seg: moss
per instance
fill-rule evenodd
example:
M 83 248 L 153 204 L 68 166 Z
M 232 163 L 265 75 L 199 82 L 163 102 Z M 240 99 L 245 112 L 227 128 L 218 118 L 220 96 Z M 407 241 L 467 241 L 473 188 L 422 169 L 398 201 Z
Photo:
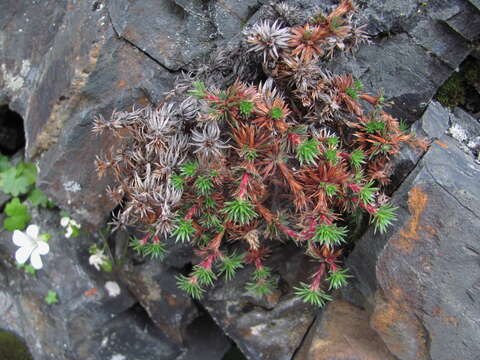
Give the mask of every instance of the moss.
M 469 84 L 474 85 L 479 84 L 480 82 L 480 61 L 473 59 L 468 59 L 465 63 L 464 77 Z
M 465 79 L 463 74 L 459 73 L 454 73 L 439 89 L 436 97 L 438 101 L 444 105 L 452 108 L 461 105 L 465 105 L 465 95 L 466 91 L 465 88 L 466 84 Z
M 458 106 L 467 107 L 471 107 L 471 103 L 476 101 L 473 97 L 477 98 L 475 87 L 480 87 L 480 65 L 478 60 L 472 58 L 468 58 L 460 67 L 459 72 L 454 73 L 439 89 L 436 96 L 437 100 L 444 105 L 452 108 Z M 476 108 L 478 107 L 473 103 L 473 107 Z
M 11 333 L 6 331 L 0 330 L 0 359 L 17 360 L 33 360 L 25 344 L 21 341 L 19 337 Z

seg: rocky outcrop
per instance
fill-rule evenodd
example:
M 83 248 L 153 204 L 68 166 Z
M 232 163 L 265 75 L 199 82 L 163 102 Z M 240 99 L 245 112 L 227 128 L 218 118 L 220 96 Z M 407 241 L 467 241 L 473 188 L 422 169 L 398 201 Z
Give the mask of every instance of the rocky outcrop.
M 361 291 L 369 305 L 373 307 L 371 324 L 394 355 L 403 360 L 418 359 L 450 359 L 455 356 L 464 359 L 476 359 L 480 350 L 477 339 L 480 335 L 477 298 L 478 292 L 478 231 L 480 224 L 480 190 L 477 184 L 480 173 L 480 167 L 474 160 L 473 156 L 463 151 L 457 141 L 444 135 L 435 141 L 394 195 L 394 201 L 399 208 L 397 223 L 384 235 L 374 234 L 371 230 L 366 233 L 356 246 L 347 263 L 355 277 L 355 287 Z
M 101 2 L 44 1 L 28 3 L 11 0 L 0 3 L 0 43 L 0 104 L 7 104 L 25 119 L 28 156 L 39 161 L 41 171 L 39 184 L 55 201 L 84 221 L 99 226 L 112 208 L 102 190 L 110 181 L 96 179 L 92 160 L 99 153 L 113 145 L 112 139 L 91 136 L 90 125 L 97 114 L 108 116 L 114 108 L 124 110 L 133 106 L 159 103 L 180 69 L 190 70 L 196 67 L 200 58 L 238 34 L 249 19 L 268 15 L 261 6 L 263 1 L 212 0 L 208 1 L 144 1 L 140 4 L 129 0 Z M 384 89 L 386 98 L 396 102 L 391 111 L 410 122 L 416 120 L 437 89 L 472 50 L 471 41 L 479 36 L 479 12 L 474 3 L 466 0 L 420 2 L 410 0 L 399 3 L 395 1 L 358 1 L 360 21 L 369 24 L 368 30 L 373 36 L 373 43 L 360 49 L 354 58 L 348 57 L 330 64 L 334 71 L 351 71 L 360 78 L 368 89 Z M 313 1 L 291 1 L 306 13 L 319 5 Z M 462 19 L 469 19 L 467 27 L 463 25 Z M 321 6 L 334 4 L 330 1 Z
M 49 242 L 51 251 L 44 257 L 44 268 L 34 276 L 26 274 L 22 269 L 16 269 L 12 255 L 17 248 L 11 241 L 12 233 L 5 231 L 0 232 L 0 252 L 1 256 L 0 281 L 0 323 L 2 328 L 11 331 L 25 339 L 34 359 L 68 360 L 75 359 L 97 360 L 114 359 L 150 359 L 178 360 L 201 359 L 209 360 L 220 359 L 230 346 L 230 342 L 209 317 L 197 309 L 188 298 L 177 289 L 174 283 L 169 286 L 169 272 L 145 272 L 138 276 L 133 286 L 128 280 L 136 274 L 120 278 L 117 272 L 107 273 L 98 271 L 88 264 L 89 255 L 88 248 L 95 242 L 100 243 L 99 237 L 84 235 L 78 238 L 68 239 L 63 236 L 57 211 L 43 210 L 33 214 L 33 222 L 39 225 L 42 233 L 56 234 Z M 105 286 L 107 281 L 116 281 L 120 286 L 120 295 L 111 296 Z M 44 299 L 50 290 L 56 291 L 59 302 L 50 306 Z M 174 292 L 168 296 L 169 289 Z M 143 292 L 134 292 L 140 288 Z
M 275 360 L 287 360 L 291 358 L 301 343 L 304 335 L 314 321 L 317 310 L 303 303 L 292 295 L 292 287 L 297 285 L 311 273 L 305 256 L 299 249 L 286 245 L 284 249 L 276 251 L 269 263 L 274 264 L 277 275 L 276 279 L 279 289 L 272 294 L 265 297 L 257 297 L 245 291 L 245 284 L 250 281 L 251 269 L 241 269 L 232 282 L 221 281 L 211 290 L 202 302 L 205 308 L 224 331 L 237 345 L 242 352 L 250 359 Z
M 23 336 L 35 360 L 52 359 L 221 359 L 232 339 L 249 359 L 412 359 L 476 359 L 480 334 L 478 326 L 478 247 L 474 238 L 479 226 L 477 147 L 469 143 L 479 136 L 476 120 L 456 109 L 453 115 L 436 103 L 429 103 L 436 91 L 468 55 L 480 34 L 480 6 L 477 0 L 424 1 L 358 0 L 360 21 L 367 24 L 373 43 L 361 47 L 354 57 L 348 55 L 327 65 L 334 72 L 350 71 L 362 81 L 367 90 L 383 89 L 386 99 L 392 101 L 391 112 L 410 123 L 419 135 L 427 136 L 433 143 L 425 154 L 406 145 L 393 163 L 394 175 L 389 190 L 399 208 L 399 219 L 385 236 L 368 231 L 357 244 L 347 262 L 355 277 L 343 296 L 356 306 L 337 299 L 322 312 L 305 306 L 292 298 L 292 287 L 310 274 L 302 255 L 287 246 L 271 259 L 280 290 L 263 300 L 242 291 L 250 273 L 244 268 L 232 284 L 221 281 L 197 304 L 176 289 L 174 277 L 192 262 L 193 254 L 189 247 L 171 247 L 171 256 L 162 264 L 123 256 L 127 240 L 116 239 L 115 253 L 126 265 L 116 275 L 100 273 L 87 264 L 88 248 L 96 238 L 87 236 L 73 240 L 54 237 L 44 270 L 33 279 L 14 267 L 11 256 L 14 251 L 9 232 L 0 233 L 0 326 Z M 222 47 L 237 56 L 241 30 L 256 20 L 278 14 L 261 0 L 201 0 L 91 1 L 50 0 L 23 2 L 8 0 L 0 2 L 0 102 L 24 118 L 27 156 L 38 163 L 40 171 L 38 184 L 54 202 L 94 229 L 104 223 L 112 208 L 103 191 L 111 179 L 98 180 L 92 163 L 96 155 L 116 144 L 113 138 L 91 136 L 91 125 L 95 115 L 109 116 L 113 109 L 127 110 L 135 105 L 159 104 L 179 73 L 197 68 L 207 55 Z M 47 212 L 33 218 L 55 233 L 58 228 L 58 214 Z M 306 13 L 318 6 L 329 7 L 336 1 L 297 1 L 288 1 Z M 467 139 L 458 141 L 444 135 L 456 123 L 468 132 Z M 108 279 L 121 283 L 121 295 L 112 299 L 103 287 Z M 42 300 L 50 289 L 56 290 L 61 302 L 51 307 Z M 227 65 L 222 74 L 221 82 L 233 76 Z
M 343 300 L 338 299 L 328 305 L 321 315 L 317 319 L 304 342 L 293 360 L 395 360 L 377 334 L 369 325 L 369 313 Z

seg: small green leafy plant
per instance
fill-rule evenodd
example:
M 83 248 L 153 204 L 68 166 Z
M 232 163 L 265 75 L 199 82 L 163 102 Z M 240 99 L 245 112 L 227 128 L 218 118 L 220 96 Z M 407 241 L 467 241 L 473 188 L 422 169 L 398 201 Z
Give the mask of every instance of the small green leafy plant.
M 14 196 L 6 205 L 4 211 L 6 217 L 2 226 L 8 231 L 21 230 L 25 229 L 31 218 L 27 203 L 33 206 L 49 207 L 53 205 L 43 193 L 35 187 L 37 172 L 36 166 L 32 163 L 24 162 L 20 162 L 14 167 L 6 156 L 0 155 L 0 190 L 6 194 Z
M 56 304 L 59 302 L 56 291 L 52 290 L 49 290 L 44 300 L 45 300 L 46 303 L 50 305 Z

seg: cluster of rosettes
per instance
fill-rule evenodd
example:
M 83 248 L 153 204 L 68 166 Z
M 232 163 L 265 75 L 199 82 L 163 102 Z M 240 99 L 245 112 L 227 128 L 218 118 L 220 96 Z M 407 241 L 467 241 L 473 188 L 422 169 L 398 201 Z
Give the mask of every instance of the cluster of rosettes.
M 164 237 L 174 237 L 177 241 L 195 243 L 199 260 L 189 275 L 178 277 L 178 285 L 196 299 L 222 274 L 228 280 L 245 264 L 253 264 L 252 280 L 246 284 L 248 291 L 269 295 L 275 285 L 271 270 L 264 262 L 269 253 L 268 244 L 276 240 L 289 240 L 304 248 L 307 256 L 319 263 L 309 282 L 299 284 L 295 291 L 304 301 L 321 306 L 330 298 L 326 290 L 337 289 L 346 283 L 349 274 L 341 266 L 342 249 L 348 238 L 349 224 L 362 213 L 368 215 L 376 230 L 383 232 L 394 219 L 394 209 L 380 188 L 389 182 L 388 161 L 410 137 L 395 118 L 383 111 L 383 97 L 363 93 L 361 84 L 350 75 L 335 76 L 321 70 L 318 64 L 322 57 L 332 56 L 334 48 L 345 51 L 365 38 L 362 31 L 350 25 L 353 4 L 343 0 L 331 14 L 314 16 L 311 23 L 291 28 L 282 28 L 279 23 L 260 23 L 248 31 L 247 39 L 252 51 L 259 52 L 269 79 L 255 87 L 238 80 L 222 91 L 188 77 L 179 83 L 163 105 L 156 109 L 146 108 L 129 112 L 115 112 L 110 122 L 98 117 L 94 129 L 98 133 L 108 130 L 123 140 L 118 148 L 114 149 L 103 159 L 96 159 L 100 175 L 110 168 L 118 185 L 109 190 L 110 197 L 122 208 L 115 218 L 118 226 L 131 225 L 142 226 L 147 234 L 141 239 L 135 239 L 132 246 L 145 255 L 160 257 L 165 253 Z M 236 241 L 234 252 L 226 241 Z

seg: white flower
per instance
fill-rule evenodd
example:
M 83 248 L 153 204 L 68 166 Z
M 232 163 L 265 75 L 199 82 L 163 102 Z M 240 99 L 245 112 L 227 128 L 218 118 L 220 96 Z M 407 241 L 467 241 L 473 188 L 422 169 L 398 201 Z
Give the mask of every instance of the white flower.
M 21 231 L 17 230 L 14 231 L 12 239 L 15 245 L 20 247 L 15 254 L 15 258 L 18 263 L 23 264 L 30 258 L 31 265 L 37 270 L 42 268 L 43 264 L 40 255 L 46 255 L 49 251 L 49 245 L 44 241 L 39 238 L 39 227 L 36 225 L 29 225 L 27 228 L 25 233 Z
M 119 286 L 117 282 L 111 281 L 107 281 L 105 284 L 105 288 L 107 291 L 109 296 L 114 297 L 118 296 L 121 292 L 120 286 Z
M 73 228 L 70 226 L 68 226 L 66 231 L 65 236 L 66 238 L 70 238 L 73 233 Z
M 105 263 L 104 262 L 108 260 L 107 256 L 104 254 L 103 250 L 97 250 L 96 252 L 89 257 L 89 264 L 93 266 L 98 270 L 100 270 L 101 266 Z
M 60 221 L 60 223 L 62 227 L 66 228 L 65 236 L 66 238 L 70 238 L 72 236 L 74 229 L 78 229 L 77 230 L 81 228 L 81 226 L 79 223 L 72 219 L 68 217 L 62 217 Z
M 68 226 L 70 222 L 70 218 L 68 217 L 62 217 L 60 223 L 62 227 L 66 227 Z

